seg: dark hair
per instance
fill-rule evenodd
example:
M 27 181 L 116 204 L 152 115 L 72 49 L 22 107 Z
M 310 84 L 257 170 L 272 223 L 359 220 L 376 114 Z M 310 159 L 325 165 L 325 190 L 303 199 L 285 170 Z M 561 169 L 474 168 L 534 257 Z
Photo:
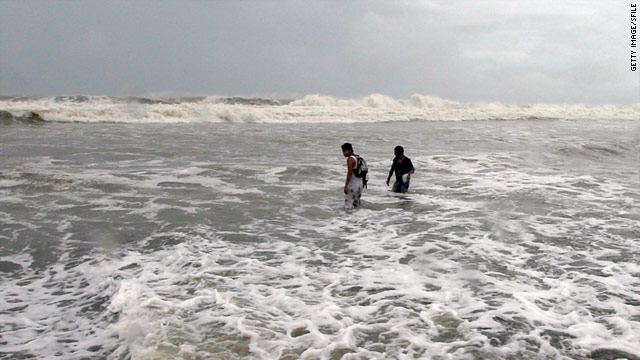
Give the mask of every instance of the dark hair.
M 348 143 L 344 143 L 341 147 L 343 151 L 346 150 L 353 150 L 352 144 Z
M 404 154 L 404 150 L 402 146 L 399 145 L 395 147 L 394 150 L 395 153 Z

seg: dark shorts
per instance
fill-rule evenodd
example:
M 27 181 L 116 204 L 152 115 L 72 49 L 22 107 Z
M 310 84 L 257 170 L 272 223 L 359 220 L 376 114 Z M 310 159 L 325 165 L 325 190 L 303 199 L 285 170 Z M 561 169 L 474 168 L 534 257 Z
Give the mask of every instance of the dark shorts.
M 393 192 L 400 193 L 406 193 L 408 190 L 409 186 L 409 182 L 405 183 L 398 181 L 396 181 L 393 185 L 392 190 Z

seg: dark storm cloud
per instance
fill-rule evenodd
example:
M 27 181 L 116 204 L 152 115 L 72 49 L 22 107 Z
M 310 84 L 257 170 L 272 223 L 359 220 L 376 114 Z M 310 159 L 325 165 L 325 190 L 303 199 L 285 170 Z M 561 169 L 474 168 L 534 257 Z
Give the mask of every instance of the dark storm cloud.
M 290 96 L 318 93 L 344 97 L 358 97 L 377 92 L 402 98 L 417 93 L 464 101 L 621 103 L 638 102 L 639 77 L 628 69 L 627 3 L 591 1 L 403 1 L 306 2 L 298 1 L 2 1 L 3 12 L 0 16 L 1 94 L 66 94 L 73 93 L 118 95 L 157 94 L 183 95 L 204 94 Z

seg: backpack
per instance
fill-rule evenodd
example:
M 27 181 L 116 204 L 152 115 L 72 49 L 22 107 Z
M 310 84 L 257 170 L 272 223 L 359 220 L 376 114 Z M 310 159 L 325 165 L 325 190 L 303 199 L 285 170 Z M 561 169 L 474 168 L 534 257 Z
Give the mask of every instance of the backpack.
M 362 178 L 363 182 L 363 187 L 367 189 L 368 171 L 368 167 L 366 162 L 365 159 L 359 156 L 354 154 L 354 155 L 356 159 L 356 165 L 354 169 L 353 170 L 353 175 L 359 178 Z

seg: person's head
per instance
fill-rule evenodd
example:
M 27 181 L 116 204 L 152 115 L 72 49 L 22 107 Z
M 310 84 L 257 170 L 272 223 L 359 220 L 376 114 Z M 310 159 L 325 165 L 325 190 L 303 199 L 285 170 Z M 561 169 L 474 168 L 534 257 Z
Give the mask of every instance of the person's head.
M 404 150 L 402 146 L 399 145 L 394 148 L 394 153 L 396 157 L 400 157 L 404 156 Z
M 341 146 L 343 153 L 343 155 L 346 157 L 351 156 L 353 153 L 353 148 L 351 144 L 349 143 L 345 143 Z

